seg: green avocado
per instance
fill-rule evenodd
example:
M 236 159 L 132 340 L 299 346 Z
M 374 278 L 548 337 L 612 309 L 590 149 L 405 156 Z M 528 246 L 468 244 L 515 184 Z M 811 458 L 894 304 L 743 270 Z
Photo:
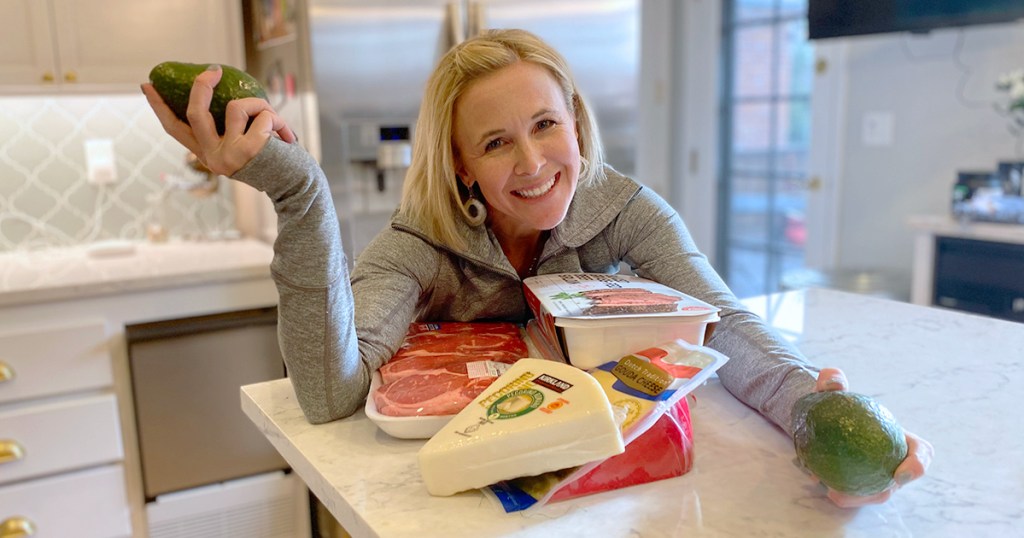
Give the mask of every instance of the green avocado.
M 798 460 L 823 483 L 834 490 L 851 495 L 868 496 L 884 491 L 892 484 L 894 471 L 907 455 L 908 449 L 903 429 L 889 411 L 869 396 L 847 391 L 813 392 L 801 398 L 794 406 L 792 420 L 795 447 Z
M 186 115 L 190 93 L 195 78 L 213 64 L 201 64 L 167 61 L 157 65 L 150 71 L 149 78 L 157 92 L 178 118 L 187 123 Z M 267 100 L 267 95 L 263 86 L 252 76 L 234 67 L 222 65 L 222 77 L 214 91 L 209 109 L 215 121 L 217 132 L 222 136 L 225 131 L 225 112 L 228 101 L 238 99 L 256 97 Z

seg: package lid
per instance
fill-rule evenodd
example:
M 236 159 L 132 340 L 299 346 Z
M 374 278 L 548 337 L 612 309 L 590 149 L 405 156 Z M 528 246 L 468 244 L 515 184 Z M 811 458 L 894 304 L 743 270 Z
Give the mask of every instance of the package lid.
M 716 320 L 718 308 L 674 289 L 647 279 L 629 275 L 614 275 L 590 273 L 558 273 L 531 277 L 524 280 L 524 284 L 548 313 L 556 318 L 566 318 L 583 320 L 604 319 L 639 318 L 647 319 L 665 317 L 685 317 L 700 318 L 710 321 Z
M 555 317 L 554 324 L 558 327 L 595 329 L 604 327 L 613 328 L 644 327 L 654 327 L 666 324 L 714 323 L 721 320 L 716 311 L 696 315 L 687 313 L 675 315 L 663 314 L 652 314 L 608 317 L 604 316 L 598 317 Z

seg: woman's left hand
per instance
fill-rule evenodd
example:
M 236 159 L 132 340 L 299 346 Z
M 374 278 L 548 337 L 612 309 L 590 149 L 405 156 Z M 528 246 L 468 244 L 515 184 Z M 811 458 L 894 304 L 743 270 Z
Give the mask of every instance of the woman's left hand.
M 872 496 L 857 496 L 842 493 L 829 488 L 827 496 L 835 505 L 842 507 L 855 507 L 872 504 L 878 504 L 886 502 L 896 490 L 912 481 L 917 479 L 924 475 L 933 458 L 933 447 L 929 442 L 910 432 L 904 430 L 908 451 L 907 456 L 894 471 L 894 484 L 889 488 Z M 841 370 L 834 368 L 823 368 L 817 377 L 816 391 L 849 390 L 845 375 Z

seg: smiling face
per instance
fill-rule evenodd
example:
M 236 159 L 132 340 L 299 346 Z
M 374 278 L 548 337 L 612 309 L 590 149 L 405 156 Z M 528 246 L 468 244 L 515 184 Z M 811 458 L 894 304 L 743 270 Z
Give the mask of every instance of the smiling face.
M 541 231 L 552 229 L 564 219 L 578 181 L 580 170 L 580 154 L 575 119 L 555 78 L 542 66 L 521 61 L 473 82 L 455 103 L 453 136 L 457 152 L 455 169 L 467 186 L 477 182 L 487 204 L 491 227 L 499 238 L 534 237 Z

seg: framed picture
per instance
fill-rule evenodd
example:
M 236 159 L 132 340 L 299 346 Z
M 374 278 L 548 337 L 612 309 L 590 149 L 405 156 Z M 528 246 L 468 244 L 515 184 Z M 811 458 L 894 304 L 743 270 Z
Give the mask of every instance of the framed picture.
M 252 0 L 255 39 L 259 48 L 264 48 L 296 39 L 296 2 L 292 0 Z

